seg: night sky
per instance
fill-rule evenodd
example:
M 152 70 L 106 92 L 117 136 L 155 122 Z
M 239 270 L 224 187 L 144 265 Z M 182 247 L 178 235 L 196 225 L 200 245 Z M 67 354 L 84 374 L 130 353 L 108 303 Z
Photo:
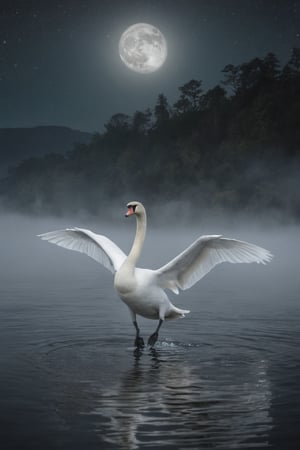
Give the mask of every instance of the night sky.
M 0 12 L 0 127 L 28 127 L 42 125 L 62 125 L 86 131 L 101 131 L 112 114 L 119 112 L 131 114 L 135 111 L 153 107 L 160 92 L 164 93 L 171 104 L 179 97 L 178 87 L 191 79 L 201 79 L 205 90 L 217 84 L 222 78 L 222 70 L 227 63 L 239 64 L 257 56 L 262 57 L 271 51 L 275 53 L 283 64 L 289 59 L 291 47 L 300 47 L 300 1 L 278 0 L 145 0 L 131 1 L 103 0 L 61 1 L 29 0 L 17 1 L 1 1 Z M 129 26 L 138 22 L 147 22 L 157 27 L 163 32 L 168 44 L 168 59 L 157 72 L 145 75 L 133 72 L 122 63 L 118 51 L 118 42 L 123 31 Z

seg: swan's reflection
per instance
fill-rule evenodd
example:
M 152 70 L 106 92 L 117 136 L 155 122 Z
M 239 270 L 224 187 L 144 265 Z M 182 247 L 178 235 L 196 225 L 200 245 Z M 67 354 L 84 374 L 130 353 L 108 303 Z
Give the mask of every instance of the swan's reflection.
M 270 387 L 267 379 L 265 361 L 256 361 L 250 366 L 244 367 L 244 380 L 228 380 L 229 371 L 217 365 L 204 367 L 199 375 L 199 368 L 189 366 L 182 354 L 178 355 L 158 350 L 135 350 L 133 354 L 132 366 L 112 389 L 107 389 L 99 395 L 97 408 L 91 413 L 97 415 L 99 419 L 98 431 L 101 435 L 101 439 L 112 444 L 117 448 L 133 450 L 144 446 L 173 446 L 188 448 L 227 448 L 235 446 L 241 448 L 255 438 L 255 443 L 259 442 L 259 446 L 267 445 L 267 438 L 271 425 L 269 413 L 270 401 Z M 215 372 L 224 370 L 224 377 Z

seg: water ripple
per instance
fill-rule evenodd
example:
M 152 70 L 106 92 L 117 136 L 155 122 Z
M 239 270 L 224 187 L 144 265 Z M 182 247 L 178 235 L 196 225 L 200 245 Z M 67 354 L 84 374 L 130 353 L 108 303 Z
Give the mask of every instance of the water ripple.
M 1 378 L 4 394 L 19 405 L 19 412 L 29 407 L 34 411 L 39 408 L 52 420 L 47 430 L 56 425 L 73 433 L 83 429 L 82 441 L 93 439 L 93 448 L 104 448 L 108 450 L 155 449 L 159 448 L 196 449 L 260 448 L 269 446 L 278 411 L 287 409 L 297 416 L 299 409 L 294 400 L 299 392 L 300 360 L 299 356 L 300 336 L 296 315 L 283 318 L 251 314 L 231 317 L 231 310 L 227 311 L 227 317 L 218 317 L 213 310 L 199 319 L 196 314 L 185 320 L 164 327 L 155 348 L 138 350 L 132 346 L 133 328 L 118 317 L 112 319 L 108 311 L 98 312 L 98 303 L 92 298 L 88 309 L 82 299 L 77 299 L 77 306 L 66 300 L 58 315 L 56 309 L 60 304 L 58 298 L 55 308 L 37 303 L 19 308 L 8 302 L 6 308 L 6 320 L 2 329 L 2 342 L 6 343 L 6 351 L 1 354 L 6 367 Z M 22 423 L 24 419 L 21 415 L 12 417 Z M 23 391 L 24 383 L 29 391 Z M 63 448 L 73 448 L 68 444 Z
M 67 398 L 82 417 L 88 417 L 94 433 L 110 448 L 127 449 L 168 447 L 182 449 L 207 448 L 243 448 L 268 446 L 268 434 L 273 425 L 270 415 L 271 391 L 268 376 L 268 362 L 256 352 L 245 354 L 242 349 L 231 354 L 212 355 L 210 345 L 203 343 L 189 343 L 168 339 L 159 341 L 155 349 L 136 350 L 132 347 L 124 347 L 121 336 L 107 339 L 67 339 L 61 338 L 54 341 L 34 344 L 38 349 L 36 362 L 41 369 L 57 377 L 56 396 L 57 407 L 64 420 L 68 420 L 69 409 L 64 406 Z

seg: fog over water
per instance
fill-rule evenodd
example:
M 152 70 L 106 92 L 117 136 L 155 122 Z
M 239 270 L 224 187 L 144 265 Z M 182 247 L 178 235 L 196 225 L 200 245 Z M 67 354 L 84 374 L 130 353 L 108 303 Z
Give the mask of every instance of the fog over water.
M 0 367 L 0 426 L 3 448 L 89 449 L 253 448 L 296 449 L 300 439 L 298 428 L 300 417 L 300 330 L 299 269 L 300 231 L 298 225 L 278 226 L 271 220 L 260 221 L 203 215 L 184 221 L 180 213 L 172 215 L 172 219 L 159 221 L 153 208 L 149 211 L 147 236 L 139 267 L 156 268 L 166 263 L 202 234 L 218 234 L 251 242 L 270 250 L 275 257 L 268 265 L 246 264 L 221 264 L 191 289 L 169 297 L 176 306 L 192 310 L 185 319 L 164 323 L 155 350 L 145 349 L 139 353 L 133 349 L 134 331 L 127 309 L 114 292 L 112 274 L 84 255 L 66 250 L 39 240 L 37 234 L 72 226 L 87 228 L 111 238 L 126 252 L 130 249 L 135 231 L 135 221 L 124 218 L 122 205 L 111 221 L 103 218 L 40 218 L 4 215 L 0 218 L 0 262 L 0 306 L 1 310 L 0 341 L 1 358 Z M 142 336 L 147 339 L 156 326 L 156 322 L 138 318 Z

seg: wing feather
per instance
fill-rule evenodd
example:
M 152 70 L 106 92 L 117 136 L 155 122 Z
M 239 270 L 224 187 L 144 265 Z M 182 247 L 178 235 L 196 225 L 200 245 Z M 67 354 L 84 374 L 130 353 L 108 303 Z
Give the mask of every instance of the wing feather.
M 65 248 L 83 253 L 87 255 L 101 264 L 113 273 L 115 273 L 120 267 L 126 258 L 126 256 L 122 250 L 113 242 L 105 236 L 96 234 L 89 230 L 75 227 L 76 228 L 70 228 L 63 230 L 58 230 L 38 235 L 41 239 Z
M 210 236 L 203 236 L 199 238 L 184 251 L 164 266 L 156 271 L 159 285 L 163 288 L 167 288 L 178 294 L 178 288 L 184 290 L 190 288 L 218 264 L 223 262 L 238 263 L 251 263 L 253 262 L 265 264 L 272 259 L 272 255 L 269 251 L 250 243 L 233 239 L 224 238 L 220 235 L 214 235 Z

